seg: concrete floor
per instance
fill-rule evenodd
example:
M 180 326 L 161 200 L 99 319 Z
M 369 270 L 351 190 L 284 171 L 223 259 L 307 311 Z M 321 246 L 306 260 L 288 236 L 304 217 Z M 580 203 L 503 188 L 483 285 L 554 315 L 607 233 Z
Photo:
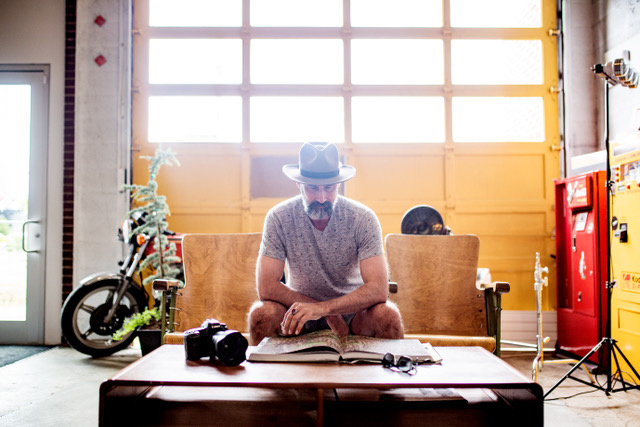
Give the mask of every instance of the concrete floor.
M 574 427 L 591 426 L 640 426 L 640 390 L 622 391 L 612 393 L 608 396 L 602 391 L 567 378 L 545 399 L 544 411 L 545 425 L 550 426 Z M 573 364 L 544 364 L 538 374 L 537 382 L 542 385 L 545 394 L 550 389 L 572 368 Z M 535 353 L 503 352 L 502 358 L 528 377 L 531 377 Z M 588 376 L 582 369 L 578 369 L 571 375 L 588 381 Z M 604 386 L 606 382 L 606 375 L 600 375 L 593 378 Z M 552 360 L 557 359 L 549 354 L 545 354 L 545 360 Z M 618 385 L 614 383 L 613 390 L 619 389 Z
M 132 347 L 107 358 L 93 359 L 67 347 L 57 347 L 0 368 L 0 426 L 62 426 L 67 427 L 96 426 L 98 419 L 98 389 L 101 382 L 140 357 L 140 351 Z M 549 397 L 561 399 L 545 401 L 545 426 L 640 426 L 640 390 L 614 393 L 607 397 L 603 392 L 567 378 Z M 547 391 L 570 369 L 570 365 L 560 364 L 545 364 L 538 376 L 538 381 Z M 527 376 L 531 375 L 534 353 L 510 352 L 503 354 L 503 358 Z M 580 369 L 574 375 L 587 377 Z M 562 398 L 583 392 L 587 393 L 564 399 Z M 599 376 L 600 382 L 606 381 L 605 376 Z

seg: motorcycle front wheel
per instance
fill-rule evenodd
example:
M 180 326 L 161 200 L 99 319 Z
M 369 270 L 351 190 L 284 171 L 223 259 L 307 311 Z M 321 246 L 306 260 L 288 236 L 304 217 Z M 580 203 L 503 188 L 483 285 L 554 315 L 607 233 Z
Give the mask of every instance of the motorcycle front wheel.
M 147 300 L 141 289 L 133 285 L 128 288 L 110 322 L 105 322 L 105 316 L 110 308 L 120 281 L 111 277 L 78 287 L 66 299 L 62 309 L 61 318 L 61 326 L 63 335 L 71 346 L 82 353 L 97 357 L 107 356 L 128 347 L 136 335 L 135 331 L 128 334 L 121 340 L 117 341 L 112 340 L 112 335 L 121 328 L 126 318 L 145 309 L 147 305 Z

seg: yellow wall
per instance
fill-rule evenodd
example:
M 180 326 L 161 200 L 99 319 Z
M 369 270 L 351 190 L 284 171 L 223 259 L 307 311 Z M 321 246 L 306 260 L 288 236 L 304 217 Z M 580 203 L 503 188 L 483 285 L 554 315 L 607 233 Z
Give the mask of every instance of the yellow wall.
M 549 289 L 542 295 L 551 296 L 542 309 L 555 309 L 555 274 L 549 256 L 556 251 L 552 237 L 554 225 L 552 180 L 558 176 L 558 155 L 545 144 L 473 144 L 448 149 L 442 145 L 359 147 L 348 150 L 346 162 L 357 167 L 357 176 L 345 186 L 346 195 L 367 204 L 378 214 L 384 234 L 400 232 L 401 219 L 405 212 L 415 205 L 426 204 L 433 206 L 442 214 L 446 224 L 457 234 L 471 233 L 479 236 L 481 243 L 480 266 L 490 268 L 493 279 L 511 282 L 511 292 L 503 299 L 503 308 L 510 310 L 535 310 L 535 295 L 533 291 L 533 269 L 536 252 L 540 252 L 543 265 L 551 267 Z M 158 178 L 160 193 L 166 195 L 171 208 L 170 229 L 181 232 L 260 232 L 266 211 L 281 199 L 262 198 L 250 199 L 248 160 L 241 147 L 216 148 L 203 146 L 173 146 L 181 163 L 180 167 L 163 167 Z M 144 182 L 148 178 L 146 161 L 134 156 L 134 182 Z M 272 151 L 290 151 L 295 156 L 299 145 L 276 149 Z M 137 154 L 153 155 L 154 146 L 148 146 L 149 150 Z M 291 186 L 292 195 L 297 191 L 294 183 L 284 183 Z

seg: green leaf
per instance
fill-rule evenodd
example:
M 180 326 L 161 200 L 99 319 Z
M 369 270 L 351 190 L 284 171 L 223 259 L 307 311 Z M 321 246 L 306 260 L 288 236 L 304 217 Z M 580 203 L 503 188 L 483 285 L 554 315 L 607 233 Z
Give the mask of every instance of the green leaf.
M 152 308 L 154 309 L 147 309 L 142 312 L 137 313 L 126 319 L 121 329 L 112 335 L 113 341 L 121 341 L 125 336 L 143 326 L 149 325 L 154 321 L 160 321 L 161 314 L 157 307 Z

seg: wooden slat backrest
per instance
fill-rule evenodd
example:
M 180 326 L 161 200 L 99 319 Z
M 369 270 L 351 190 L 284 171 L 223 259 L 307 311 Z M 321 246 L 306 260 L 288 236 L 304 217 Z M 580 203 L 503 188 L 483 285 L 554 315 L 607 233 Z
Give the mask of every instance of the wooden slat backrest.
M 184 237 L 182 245 L 186 287 L 180 290 L 176 302 L 176 330 L 181 332 L 194 327 L 200 326 L 205 319 L 212 318 L 227 324 L 228 328 L 243 332 L 247 331 L 247 315 L 252 304 L 258 298 L 255 278 L 256 264 L 262 233 L 238 233 L 236 234 L 189 234 Z
M 474 235 L 457 235 L 445 236 L 389 234 L 385 240 L 391 280 L 398 283 L 398 292 L 390 297 L 398 306 L 403 317 L 405 333 L 458 335 L 463 336 L 487 336 L 484 293 L 475 288 L 479 249 L 479 239 Z

